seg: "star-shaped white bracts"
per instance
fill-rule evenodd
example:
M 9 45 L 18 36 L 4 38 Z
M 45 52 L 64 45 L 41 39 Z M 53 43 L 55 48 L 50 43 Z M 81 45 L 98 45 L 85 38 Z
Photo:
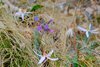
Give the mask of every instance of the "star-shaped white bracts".
M 73 37 L 74 35 L 74 33 L 73 28 L 69 28 L 66 32 L 66 35 L 69 37 Z
M 21 10 L 23 9 L 18 9 L 20 10 L 14 14 L 16 15 L 14 16 L 21 17 L 22 20 L 24 20 L 25 15 L 27 15 L 33 12 L 28 12 Z
M 87 39 L 90 35 L 90 33 L 94 34 L 98 34 L 99 33 L 98 30 L 100 29 L 96 28 L 98 29 L 93 29 L 92 23 L 91 25 L 90 23 L 88 29 L 86 29 L 82 27 L 78 26 L 78 29 L 84 32 L 85 32 Z
M 52 49 L 48 54 L 40 55 L 38 54 L 34 51 L 36 55 L 40 57 L 40 59 L 38 63 L 39 64 L 40 64 L 47 61 L 47 59 L 52 60 L 50 61 L 55 61 L 59 59 L 57 58 L 51 58 L 51 56 L 54 51 Z

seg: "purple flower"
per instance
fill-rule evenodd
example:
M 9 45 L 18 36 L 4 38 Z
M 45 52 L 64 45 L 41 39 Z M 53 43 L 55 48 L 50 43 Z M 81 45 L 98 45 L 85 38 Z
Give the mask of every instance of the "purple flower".
M 55 31 L 51 29 L 50 28 L 49 32 L 52 33 Z
M 49 25 L 51 23 L 55 20 L 52 19 L 51 18 L 48 22 Z
M 38 25 L 40 26 L 37 26 L 37 30 L 40 31 L 42 30 L 42 25 Z
M 34 19 L 34 21 L 37 21 L 35 22 L 39 21 L 39 17 L 37 16 L 35 16 Z
M 46 25 L 45 23 L 44 27 L 44 31 L 46 31 L 50 30 L 50 29 L 47 23 Z

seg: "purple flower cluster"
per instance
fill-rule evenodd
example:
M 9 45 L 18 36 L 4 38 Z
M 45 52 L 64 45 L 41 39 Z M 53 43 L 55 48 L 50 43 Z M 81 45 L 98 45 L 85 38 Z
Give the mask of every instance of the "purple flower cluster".
M 50 29 L 48 24 L 43 25 L 41 24 L 37 26 L 37 30 L 39 31 L 43 31 L 41 30 L 52 33 L 55 31 L 51 29 Z
M 53 33 L 55 31 L 51 29 L 50 29 L 48 24 L 52 23 L 53 21 L 53 19 L 50 19 L 47 23 L 43 24 L 44 23 L 39 23 L 37 27 L 37 29 L 40 33 L 43 29 L 43 31 Z M 34 19 L 35 22 L 38 22 L 39 21 L 39 17 L 37 16 L 35 16 Z

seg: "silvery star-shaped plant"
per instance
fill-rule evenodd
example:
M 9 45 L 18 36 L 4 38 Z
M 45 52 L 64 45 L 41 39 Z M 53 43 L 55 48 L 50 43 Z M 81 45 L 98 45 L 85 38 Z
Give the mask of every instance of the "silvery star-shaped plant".
M 62 12 L 67 4 L 66 2 L 62 2 L 60 3 L 59 3 L 56 5 Z
M 19 11 L 15 13 L 15 16 L 20 17 L 21 17 L 22 20 L 24 20 L 25 15 L 30 14 L 28 13 L 33 13 L 31 12 L 22 11 L 20 8 Z
M 90 12 L 85 11 L 84 13 L 86 17 L 88 20 L 92 20 L 92 14 L 88 13 Z
M 89 24 L 89 27 L 86 29 L 80 26 L 78 26 L 78 29 L 84 32 L 85 32 L 87 39 L 89 37 L 91 33 L 94 34 L 98 34 L 99 32 L 98 33 L 98 28 L 94 29 L 93 28 L 92 24 Z
M 47 59 L 52 60 L 50 61 L 55 61 L 59 59 L 57 58 L 51 58 L 51 56 L 54 51 L 52 49 L 48 54 L 40 55 L 38 54 L 34 51 L 36 55 L 40 57 L 40 59 L 38 63 L 39 64 L 40 64 L 47 61 Z
M 66 35 L 69 37 L 73 37 L 74 35 L 74 33 L 73 28 L 69 28 L 66 32 Z

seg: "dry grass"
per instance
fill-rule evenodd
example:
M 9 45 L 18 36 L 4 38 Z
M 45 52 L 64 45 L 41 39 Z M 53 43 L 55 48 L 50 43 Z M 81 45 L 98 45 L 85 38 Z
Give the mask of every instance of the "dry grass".
M 22 23 L 14 18 L 12 13 L 10 11 L 9 13 L 9 8 L 4 7 L 0 6 L 0 67 L 70 67 L 72 66 L 70 65 L 75 65 L 71 67 L 77 67 L 78 67 L 77 64 L 81 67 L 99 67 L 100 65 L 100 34 L 91 36 L 89 39 L 86 38 L 83 32 L 79 32 L 77 29 L 77 25 L 79 24 L 83 25 L 85 23 L 77 22 L 76 19 L 76 15 L 79 15 L 74 13 L 71 15 L 65 15 L 65 14 L 60 12 L 57 8 L 53 8 L 45 7 L 39 11 L 37 11 L 39 16 L 41 16 L 42 15 L 45 20 L 48 21 L 51 19 L 46 17 L 48 16 L 47 15 L 53 18 L 54 18 L 54 23 L 50 25 L 50 28 L 54 29 L 56 31 L 53 33 L 48 33 L 46 32 L 42 35 L 35 31 L 35 27 L 28 27 L 28 25 L 24 26 L 23 23 Z M 44 50 L 47 52 L 48 52 L 53 49 L 55 51 L 52 57 L 57 57 L 60 59 L 57 61 L 53 62 L 49 60 L 47 62 L 40 65 L 37 64 L 39 60 L 39 56 L 38 58 L 33 51 L 34 50 L 36 51 L 40 54 L 42 54 L 42 50 Z M 74 33 L 75 31 L 74 37 L 70 38 L 66 36 L 66 32 L 70 27 L 74 28 Z M 86 20 L 87 24 L 91 23 L 100 30 L 100 22 L 97 22 L 97 19 L 94 19 L 94 22 Z M 27 19 L 26 18 L 26 23 L 30 22 L 33 20 Z M 53 39 L 56 38 L 56 41 Z M 34 12 L 32 15 L 34 16 Z M 52 3 L 53 5 L 55 4 L 53 3 Z M 94 16 L 97 17 L 97 16 L 98 15 Z M 20 0 L 23 1 L 25 0 Z M 71 11 L 74 12 L 76 11 Z M 32 18 L 31 16 L 30 18 Z

